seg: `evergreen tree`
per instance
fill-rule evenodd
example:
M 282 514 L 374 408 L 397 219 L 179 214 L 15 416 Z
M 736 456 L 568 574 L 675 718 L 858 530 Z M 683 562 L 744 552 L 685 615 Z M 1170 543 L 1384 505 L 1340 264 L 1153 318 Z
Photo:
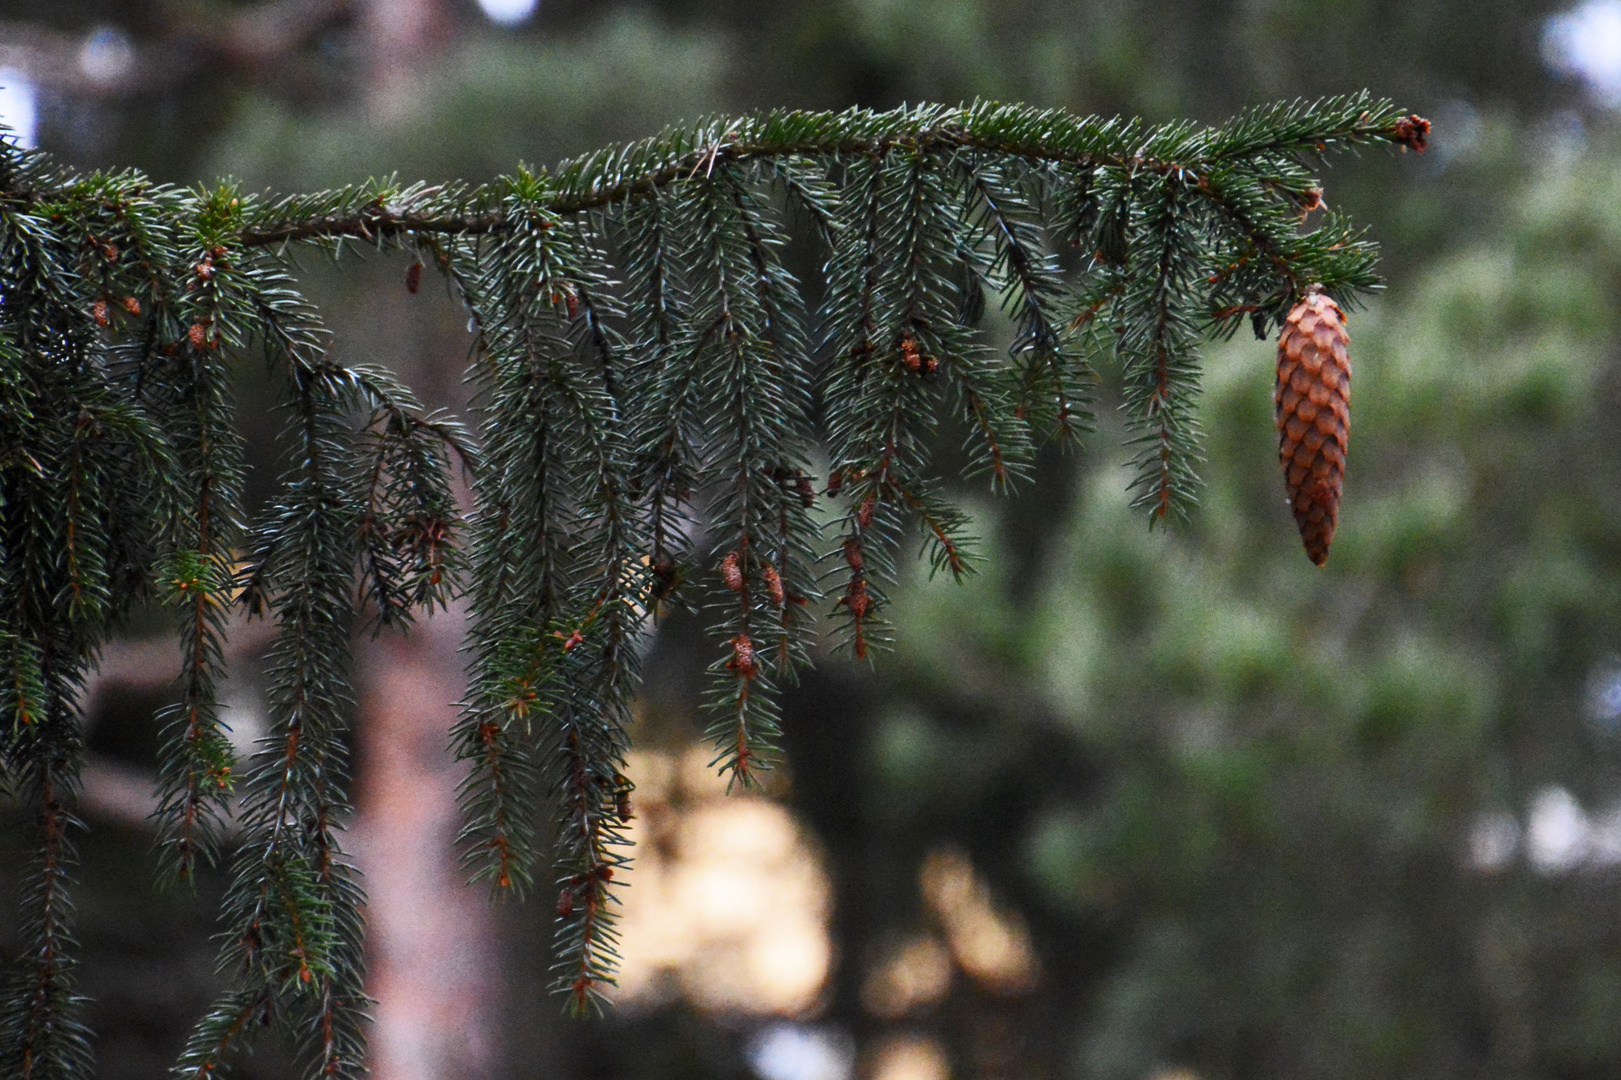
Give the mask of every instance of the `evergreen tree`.
M 281 1024 L 301 1039 L 311 1076 L 357 1076 L 363 1052 L 360 889 L 341 848 L 352 632 L 409 623 L 464 591 L 471 601 L 470 688 L 454 743 L 467 764 L 465 860 L 495 893 L 523 893 L 543 872 L 536 817 L 552 808 L 556 984 L 574 1010 L 592 1008 L 615 973 L 615 878 L 628 861 L 625 723 L 648 621 L 673 604 L 700 607 L 717 639 L 710 704 L 716 765 L 736 784 L 751 785 L 775 754 L 778 691 L 805 657 L 825 607 L 858 658 L 885 637 L 883 612 L 901 544 L 915 530 L 936 569 L 961 578 L 973 565 L 965 516 L 938 493 L 928 458 L 943 418 L 972 431 L 972 468 L 1000 490 L 1019 482 L 1040 440 L 1073 441 L 1088 425 L 1093 358 L 1114 356 L 1126 391 L 1137 505 L 1154 525 L 1186 514 L 1197 501 L 1199 339 L 1249 326 L 1264 338 L 1313 285 L 1348 310 L 1376 284 L 1374 248 L 1343 218 L 1302 226 L 1321 198 L 1310 167 L 1331 149 L 1380 142 L 1422 149 L 1427 123 L 1364 96 L 1257 109 L 1219 128 L 1106 121 L 995 103 L 834 114 L 783 112 L 706 123 L 479 186 L 369 185 L 284 198 L 153 185 L 138 173 L 72 175 L 7 143 L 0 151 L 0 620 L 0 747 L 8 783 L 38 815 L 37 866 L 24 909 L 30 938 L 0 1019 L 0 1064 L 10 1076 L 69 1077 L 88 1073 L 88 1035 L 75 1023 L 71 924 L 72 796 L 82 751 L 76 699 L 101 643 L 137 603 L 172 611 L 183 653 L 182 698 L 169 715 L 160 810 L 164 870 L 182 882 L 221 854 L 221 827 L 240 789 L 220 964 L 234 987 L 197 1026 L 176 1075 L 211 1078 L 260 1024 Z M 297 289 L 294 257 L 312 246 L 336 258 L 367 248 L 410 252 L 409 289 L 432 267 L 466 305 L 474 334 L 475 430 L 423 409 L 387 371 L 331 361 L 319 316 Z M 271 733 L 248 763 L 234 761 L 218 706 L 226 615 L 235 606 L 275 621 Z M 270 508 L 249 522 L 229 382 L 250 353 L 262 353 L 283 387 L 286 470 Z M 828 252 L 815 310 L 779 254 L 800 219 Z M 1007 356 L 994 355 L 974 332 L 991 295 L 1017 328 Z M 471 480 L 473 509 L 464 522 L 454 490 L 458 468 Z

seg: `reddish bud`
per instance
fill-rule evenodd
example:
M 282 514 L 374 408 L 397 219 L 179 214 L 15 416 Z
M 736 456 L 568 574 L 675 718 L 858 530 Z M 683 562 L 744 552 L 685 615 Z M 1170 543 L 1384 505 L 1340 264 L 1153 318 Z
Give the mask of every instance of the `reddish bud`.
M 863 618 L 871 610 L 872 602 L 864 581 L 858 579 L 852 582 L 843 601 L 857 619 Z
M 902 361 L 908 369 L 914 372 L 919 372 L 923 365 L 913 337 L 909 334 L 902 339 L 900 347 Z
M 1411 148 L 1417 152 L 1423 152 L 1427 147 L 1431 123 L 1426 119 L 1413 114 L 1396 120 L 1393 131 L 1393 140 L 1404 148 Z
M 116 261 L 119 255 L 119 249 L 115 244 L 107 243 L 103 248 L 103 254 L 108 261 Z
M 188 339 L 193 347 L 199 349 L 206 347 L 208 338 L 207 327 L 202 323 L 195 323 L 188 329 Z
M 662 556 L 652 562 L 650 569 L 653 577 L 651 589 L 652 598 L 656 601 L 665 599 L 674 589 L 678 581 L 679 574 L 676 564 L 666 557 Z
M 876 509 L 876 496 L 869 494 L 858 509 L 856 517 L 858 527 L 864 530 L 870 526 Z
M 767 564 L 763 569 L 761 575 L 766 585 L 769 594 L 772 600 L 776 605 L 781 606 L 785 603 L 785 594 L 781 576 L 773 566 Z
M 570 917 L 573 911 L 575 900 L 573 888 L 564 887 L 559 894 L 557 902 L 557 917 L 564 919 Z
M 411 265 L 406 272 L 405 283 L 408 290 L 411 294 L 416 294 L 420 286 L 424 265 L 419 259 Z
M 753 643 L 747 634 L 740 634 L 730 640 L 734 653 L 733 657 L 726 666 L 746 679 L 753 679 L 758 672 Z
M 123 298 L 120 302 L 124 309 L 132 316 L 139 316 L 142 312 L 141 304 L 137 298 L 133 296 L 128 296 Z
M 102 299 L 98 299 L 91 306 L 91 315 L 98 325 L 105 327 L 109 325 L 108 312 L 108 305 L 106 301 Z
M 723 559 L 721 565 L 721 574 L 727 588 L 734 592 L 741 592 L 744 586 L 744 579 L 739 563 L 739 553 L 734 551 L 728 553 Z
M 814 505 L 816 496 L 814 486 L 810 477 L 800 474 L 796 478 L 796 489 L 804 508 L 809 509 Z
M 844 554 L 848 564 L 854 570 L 860 572 L 864 567 L 864 562 L 859 541 L 852 536 L 844 541 Z

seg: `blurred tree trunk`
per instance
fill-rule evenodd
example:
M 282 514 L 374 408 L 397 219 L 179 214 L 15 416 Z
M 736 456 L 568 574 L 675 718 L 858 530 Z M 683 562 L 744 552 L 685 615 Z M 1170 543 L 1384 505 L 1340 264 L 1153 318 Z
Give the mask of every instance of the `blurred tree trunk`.
M 376 1001 L 369 1065 L 374 1080 L 457 1080 L 487 1076 L 498 1054 L 495 1018 L 499 1015 L 500 975 L 494 957 L 496 932 L 483 891 L 466 884 L 454 854 L 460 819 L 455 791 L 464 771 L 446 750 L 446 738 L 464 690 L 458 649 L 465 629 L 464 612 L 455 608 L 418 623 L 408 637 L 386 636 L 362 651 L 366 683 L 358 728 L 357 807 L 353 844 L 367 890 L 368 992 Z
M 444 0 L 367 0 L 360 12 L 364 55 L 367 105 L 381 118 L 388 119 L 401 115 L 410 103 L 409 87 L 429 62 L 447 47 L 452 37 L 453 21 Z

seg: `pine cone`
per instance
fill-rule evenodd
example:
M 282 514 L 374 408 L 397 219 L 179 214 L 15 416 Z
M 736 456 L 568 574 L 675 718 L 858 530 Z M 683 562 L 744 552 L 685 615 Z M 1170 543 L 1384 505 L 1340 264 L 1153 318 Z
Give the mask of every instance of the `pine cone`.
M 1348 354 L 1349 338 L 1342 309 L 1314 285 L 1290 311 L 1279 336 L 1275 401 L 1280 455 L 1290 502 L 1308 556 L 1319 567 L 1326 562 L 1337 524 L 1350 422 L 1349 395 L 1351 373 Z

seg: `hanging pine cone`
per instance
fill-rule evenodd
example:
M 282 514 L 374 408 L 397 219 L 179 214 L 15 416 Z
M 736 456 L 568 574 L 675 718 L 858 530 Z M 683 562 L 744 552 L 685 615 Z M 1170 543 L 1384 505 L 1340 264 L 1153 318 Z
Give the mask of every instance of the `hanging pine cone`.
M 1275 401 L 1279 448 L 1289 499 L 1308 556 L 1319 567 L 1326 562 L 1337 524 L 1350 422 L 1349 395 L 1351 377 L 1344 312 L 1314 284 L 1290 311 L 1279 335 Z

